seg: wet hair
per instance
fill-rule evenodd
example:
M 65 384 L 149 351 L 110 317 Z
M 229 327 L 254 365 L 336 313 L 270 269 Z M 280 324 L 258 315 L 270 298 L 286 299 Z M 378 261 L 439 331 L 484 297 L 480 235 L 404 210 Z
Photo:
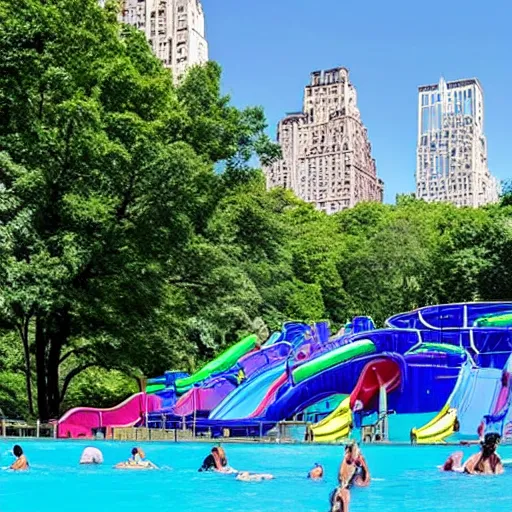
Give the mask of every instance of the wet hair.
M 218 446 L 219 447 L 213 447 L 211 451 L 211 454 L 216 453 L 219 457 L 220 462 L 223 467 L 227 466 L 227 458 L 224 451 L 222 447 Z
M 134 456 L 138 454 L 138 448 L 134 447 L 131 452 L 132 455 Z
M 484 461 L 488 460 L 492 471 L 494 474 L 496 472 L 496 468 L 500 461 L 499 457 L 495 453 L 497 446 L 501 440 L 501 436 L 497 433 L 487 433 L 484 438 L 484 441 L 480 444 L 482 445 L 481 456 L 475 467 L 478 471 L 483 472 L 484 470 Z
M 22 446 L 16 445 L 13 448 L 13 454 L 17 457 L 21 457 L 19 456 L 23 455 L 23 451 L 21 447 Z
M 499 444 L 501 438 L 500 434 L 491 432 L 486 434 L 485 435 L 484 440 L 482 444 L 484 447 L 487 446 L 492 446 L 495 448 L 497 444 Z

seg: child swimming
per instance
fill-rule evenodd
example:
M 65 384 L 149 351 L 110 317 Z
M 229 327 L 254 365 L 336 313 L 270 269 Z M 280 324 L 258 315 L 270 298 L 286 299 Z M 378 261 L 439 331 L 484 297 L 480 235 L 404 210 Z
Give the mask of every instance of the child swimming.
M 223 448 L 218 446 L 211 449 L 211 453 L 204 459 L 202 465 L 198 470 L 200 472 L 213 471 L 230 474 L 238 472 L 229 466 L 228 463 L 227 457 Z
M 156 465 L 150 461 L 145 459 L 145 455 L 144 451 L 140 448 L 134 447 L 131 452 L 131 457 L 125 462 L 121 462 L 116 465 L 114 469 L 159 469 Z
M 22 448 L 18 445 L 13 446 L 13 453 L 17 460 L 10 466 L 10 469 L 16 471 L 23 471 L 29 469 L 29 464 L 27 459 L 23 452 Z
M 318 480 L 322 479 L 324 474 L 324 470 L 322 465 L 318 463 L 315 463 L 314 467 L 310 470 L 307 476 L 307 478 L 314 480 Z

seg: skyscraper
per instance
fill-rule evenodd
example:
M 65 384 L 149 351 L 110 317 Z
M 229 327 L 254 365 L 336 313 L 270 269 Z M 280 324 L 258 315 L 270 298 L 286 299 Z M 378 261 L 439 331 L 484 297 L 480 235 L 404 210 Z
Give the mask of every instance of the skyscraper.
M 306 201 L 314 203 L 317 208 L 328 213 L 334 213 L 346 208 L 352 207 L 360 201 L 383 201 L 383 183 L 377 176 L 375 162 L 372 157 L 366 129 L 362 123 L 357 103 L 356 91 L 349 79 L 349 71 L 343 67 L 323 71 L 316 71 L 311 74 L 311 82 L 304 89 L 303 111 L 289 114 L 279 122 L 277 137 L 282 149 L 282 159 L 265 169 L 268 188 L 279 186 L 293 190 L 296 195 Z
M 476 79 L 467 79 L 448 82 L 441 78 L 439 84 L 429 85 L 419 87 L 418 104 L 418 132 L 416 178 L 416 197 L 429 201 L 448 201 L 460 206 L 469 206 L 476 207 L 497 201 L 499 194 L 499 183 L 489 172 L 487 158 L 487 144 L 484 132 L 484 115 L 483 92 L 480 82 Z
M 190 66 L 207 62 L 208 58 L 208 46 L 205 36 L 205 25 L 203 9 L 200 0 L 122 0 L 121 20 L 136 27 L 144 32 L 155 54 L 163 63 L 167 67 L 172 69 L 174 77 L 178 82 Z

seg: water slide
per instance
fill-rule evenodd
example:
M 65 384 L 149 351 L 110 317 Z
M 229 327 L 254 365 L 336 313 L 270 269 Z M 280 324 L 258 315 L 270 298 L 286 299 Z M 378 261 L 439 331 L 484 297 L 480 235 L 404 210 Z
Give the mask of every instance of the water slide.
M 199 386 L 195 386 L 182 396 L 176 403 L 172 411 L 175 416 L 189 416 L 195 411 L 209 412 L 215 409 L 228 395 L 245 382 L 249 381 L 256 375 L 278 364 L 284 364 L 293 346 L 284 340 L 270 345 L 257 352 L 253 352 L 241 358 L 235 366 L 228 372 L 216 375 L 206 380 Z
M 510 431 L 512 395 L 512 356 L 510 356 L 502 372 L 501 379 L 500 388 L 490 414 L 484 417 L 486 431 L 498 432 L 503 437 L 510 437 Z
M 161 407 L 161 401 L 159 397 L 155 395 L 149 395 L 145 393 L 139 393 L 132 396 L 116 407 L 105 409 L 82 407 L 72 409 L 62 416 L 57 423 L 57 436 L 60 438 L 93 438 L 93 429 L 107 427 L 129 427 L 134 426 L 141 422 L 145 414 L 157 410 Z
M 290 417 L 321 399 L 353 389 L 364 366 L 376 351 L 374 343 L 365 339 L 333 348 L 326 347 L 319 355 L 303 362 L 291 371 L 285 371 L 285 367 L 276 367 L 271 375 L 261 374 L 261 382 L 255 382 L 254 387 L 247 384 L 239 388 L 220 405 L 218 410 L 214 411 L 207 420 L 200 423 L 203 428 L 210 428 L 214 431 L 219 431 L 223 428 L 229 428 L 234 433 L 239 432 L 243 435 L 249 435 L 250 429 L 261 431 L 261 426 L 266 432 L 276 422 Z M 234 393 L 238 394 L 236 402 L 228 411 L 219 413 L 233 398 Z
M 198 371 L 192 375 L 186 378 L 176 380 L 175 384 L 177 393 L 180 395 L 185 393 L 196 384 L 206 379 L 215 373 L 219 373 L 227 370 L 234 366 L 239 359 L 243 356 L 256 348 L 258 342 L 256 334 L 247 337 L 228 349 L 216 358 L 204 366 Z
M 174 415 L 183 417 L 191 415 L 196 411 L 210 411 L 216 407 L 221 401 L 237 387 L 236 383 L 224 376 L 210 379 L 199 387 L 194 387 L 184 394 L 180 398 L 174 405 L 171 410 Z
M 445 406 L 432 420 L 422 427 L 411 431 L 411 440 L 419 444 L 437 443 L 442 442 L 451 435 L 456 433 L 462 436 L 476 436 L 478 428 L 484 416 L 489 413 L 497 395 L 497 389 L 501 381 L 502 370 L 492 368 L 475 368 L 469 359 L 462 367 L 454 389 Z
M 285 373 L 286 367 L 286 363 L 284 362 L 263 372 L 235 390 L 234 392 L 229 395 L 228 399 L 223 401 L 218 407 L 211 412 L 209 419 L 214 420 L 220 419 L 224 420 L 241 419 L 250 417 L 257 408 L 274 382 Z
M 401 383 L 401 369 L 395 360 L 386 358 L 377 358 L 366 364 L 362 371 L 357 384 L 350 396 L 343 400 L 339 406 L 328 416 L 311 428 L 314 440 L 318 442 L 331 442 L 348 437 L 352 424 L 352 412 L 355 408 L 362 409 L 375 408 L 375 404 L 372 404 L 379 395 L 380 390 L 383 386 L 388 394 L 397 389 Z
M 474 321 L 474 326 L 481 327 L 512 327 L 512 312 L 504 312 L 506 313 L 489 314 L 479 318 Z

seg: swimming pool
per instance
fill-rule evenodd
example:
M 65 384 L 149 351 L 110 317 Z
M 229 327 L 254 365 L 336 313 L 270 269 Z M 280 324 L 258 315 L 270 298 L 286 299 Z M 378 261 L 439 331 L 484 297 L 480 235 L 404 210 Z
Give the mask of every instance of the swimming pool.
M 78 466 L 79 457 L 86 443 L 64 441 L 21 441 L 31 466 L 28 473 L 0 472 L 0 512 L 85 512 L 98 511 L 121 512 L 324 512 L 328 510 L 328 493 L 335 486 L 338 465 L 343 450 L 342 446 L 288 445 L 224 445 L 230 462 L 236 469 L 274 473 L 276 480 L 258 483 L 239 483 L 231 476 L 196 472 L 211 446 L 207 444 L 141 443 L 149 459 L 168 469 L 152 472 L 126 472 L 112 470 L 114 464 L 128 457 L 132 445 L 124 443 L 94 442 L 103 452 L 106 464 L 96 467 Z M 352 494 L 351 512 L 405 512 L 458 511 L 471 512 L 479 510 L 507 512 L 512 509 L 512 468 L 502 477 L 473 477 L 457 474 L 443 474 L 435 468 L 455 449 L 451 447 L 362 446 L 374 480 L 368 489 L 355 489 Z M 310 482 L 304 477 L 313 462 L 321 462 L 326 470 L 325 482 Z M 12 441 L 0 441 L 0 465 L 5 466 L 11 462 Z M 512 447 L 503 446 L 499 450 L 501 457 L 512 458 Z M 478 448 L 464 448 L 465 455 L 472 453 Z

